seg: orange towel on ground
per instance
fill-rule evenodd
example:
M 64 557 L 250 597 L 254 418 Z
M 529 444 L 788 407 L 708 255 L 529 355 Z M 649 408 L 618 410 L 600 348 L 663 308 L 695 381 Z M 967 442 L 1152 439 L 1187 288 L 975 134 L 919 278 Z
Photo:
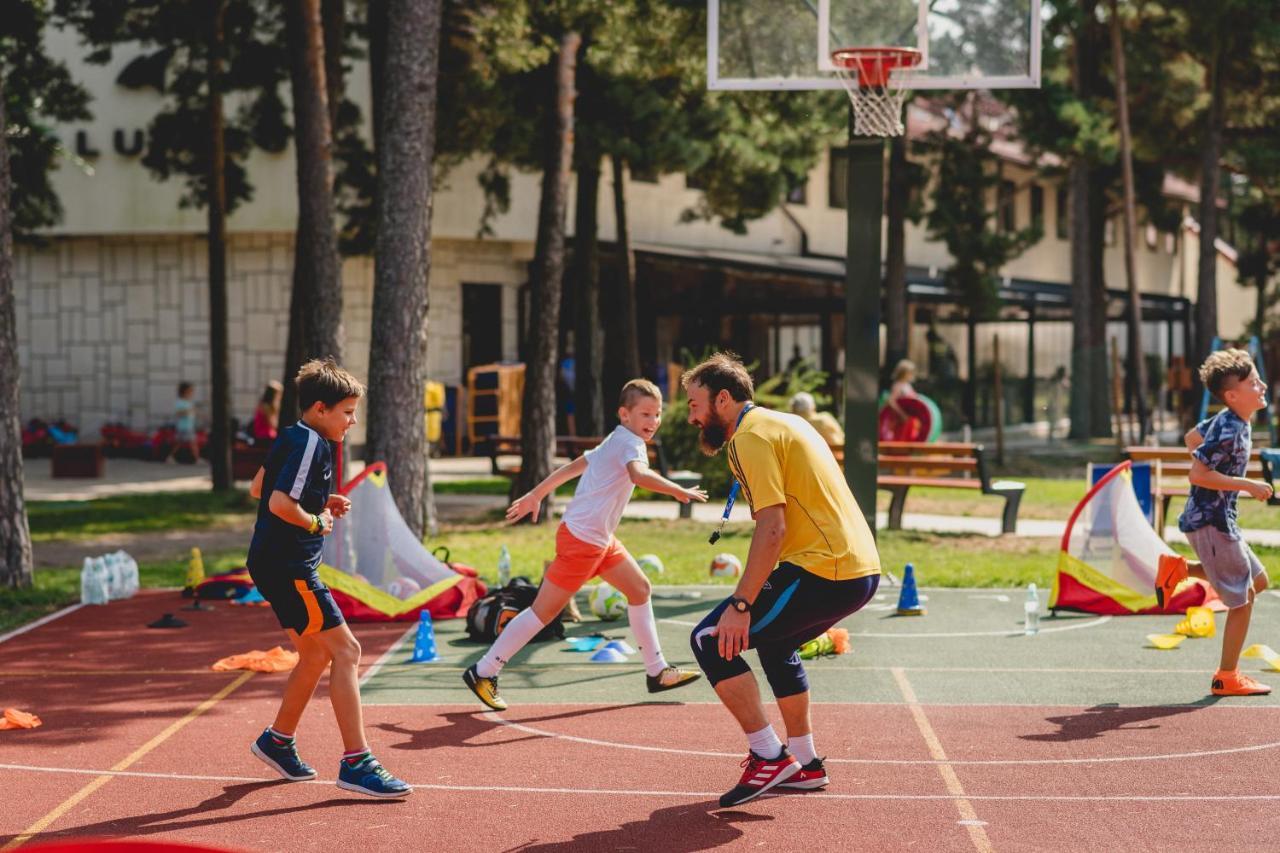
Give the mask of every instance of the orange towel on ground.
M 242 654 L 229 656 L 218 661 L 211 666 L 214 671 L 225 671 L 241 669 L 263 672 L 279 672 L 291 670 L 295 667 L 299 659 L 298 653 L 285 650 L 279 645 L 268 651 L 255 650 Z
M 0 730 L 15 729 L 31 729 L 41 726 L 42 722 L 38 716 L 12 708 L 5 708 L 0 719 Z

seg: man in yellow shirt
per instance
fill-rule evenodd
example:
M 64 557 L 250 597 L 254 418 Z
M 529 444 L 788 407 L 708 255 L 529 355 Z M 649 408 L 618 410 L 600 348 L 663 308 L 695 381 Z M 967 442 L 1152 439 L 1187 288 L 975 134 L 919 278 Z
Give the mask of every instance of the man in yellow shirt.
M 689 400 L 689 423 L 700 427 L 702 450 L 712 456 L 724 447 L 736 483 L 734 492 L 749 502 L 756 524 L 745 568 L 732 597 L 720 603 L 693 630 L 690 644 L 703 671 L 748 738 L 749 754 L 739 784 L 720 798 L 721 807 L 743 803 L 776 786 L 807 789 L 824 787 L 828 781 L 823 763 L 814 750 L 807 677 L 796 649 L 864 606 L 875 596 L 881 569 L 873 535 L 823 437 L 803 418 L 754 406 L 752 378 L 733 354 L 718 353 L 681 377 Z M 784 746 L 767 720 L 755 678 L 740 653 L 754 647 L 785 722 L 789 742 Z

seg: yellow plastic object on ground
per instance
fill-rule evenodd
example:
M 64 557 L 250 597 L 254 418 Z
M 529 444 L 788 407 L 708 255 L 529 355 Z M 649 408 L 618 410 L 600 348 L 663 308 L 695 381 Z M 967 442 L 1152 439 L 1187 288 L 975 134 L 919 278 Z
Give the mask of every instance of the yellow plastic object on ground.
M 260 672 L 281 672 L 291 670 L 297 665 L 299 658 L 298 653 L 286 650 L 279 646 L 267 651 L 254 650 L 243 654 L 226 657 L 213 664 L 211 668 L 216 671 L 226 671 L 242 669 Z
M 194 591 L 205 579 L 205 573 L 203 564 L 201 550 L 197 547 L 191 548 L 191 556 L 188 563 L 185 586 L 186 588 Z
M 1216 632 L 1216 620 L 1213 611 L 1207 607 L 1194 606 L 1188 608 L 1186 612 L 1186 618 L 1179 622 L 1174 629 L 1175 633 L 1190 637 L 1203 638 L 1209 638 L 1214 636 Z
M 804 659 L 812 659 L 822 656 L 848 653 L 851 649 L 847 629 L 833 628 L 828 630 L 818 637 L 803 644 L 799 650 L 800 657 Z
M 446 400 L 444 383 L 428 380 L 424 394 L 424 407 L 426 411 L 426 428 L 427 440 L 433 444 L 439 442 L 442 432 L 442 425 Z
M 1187 637 L 1181 634 L 1148 634 L 1147 639 L 1151 647 L 1162 650 L 1169 650 L 1176 649 Z
M 1259 644 L 1255 644 L 1246 648 L 1242 653 L 1242 657 L 1257 658 L 1263 659 L 1267 664 L 1268 671 L 1280 671 L 1280 653 L 1278 653 L 1268 645 Z
M 0 719 L 0 730 L 19 729 L 31 729 L 41 726 L 42 722 L 38 716 L 12 708 L 5 708 Z

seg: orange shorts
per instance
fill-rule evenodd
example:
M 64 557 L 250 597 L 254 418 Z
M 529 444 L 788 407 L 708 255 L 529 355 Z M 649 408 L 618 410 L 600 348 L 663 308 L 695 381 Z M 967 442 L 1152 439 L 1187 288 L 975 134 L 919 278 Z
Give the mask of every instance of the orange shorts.
M 565 524 L 561 523 L 556 533 L 556 557 L 544 572 L 544 579 L 569 592 L 576 592 L 591 579 L 631 556 L 615 536 L 607 546 L 601 546 L 578 539 L 569 530 Z

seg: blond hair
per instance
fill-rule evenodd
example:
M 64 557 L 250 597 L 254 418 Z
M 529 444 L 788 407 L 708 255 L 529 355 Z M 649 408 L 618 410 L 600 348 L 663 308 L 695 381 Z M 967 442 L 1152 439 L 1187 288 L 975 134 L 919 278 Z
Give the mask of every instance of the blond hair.
M 913 376 L 917 374 L 917 369 L 915 364 L 908 359 L 903 359 L 898 362 L 893 371 L 892 377 L 894 382 L 901 381 L 909 375 Z
M 322 359 L 314 359 L 303 364 L 295 378 L 300 409 L 305 412 L 319 401 L 327 407 L 335 406 L 343 400 L 353 397 L 363 397 L 366 388 L 352 374 L 340 367 L 332 357 Z
M 661 392 L 653 382 L 642 378 L 637 378 L 628 381 L 621 390 L 619 400 L 620 407 L 629 409 L 636 405 L 641 397 L 647 397 L 661 403 L 662 399 Z
M 1199 376 L 1202 383 L 1215 397 L 1222 401 L 1222 394 L 1235 385 L 1231 380 L 1242 381 L 1248 378 L 1254 369 L 1254 363 L 1247 351 L 1233 348 L 1212 352 L 1199 369 Z

